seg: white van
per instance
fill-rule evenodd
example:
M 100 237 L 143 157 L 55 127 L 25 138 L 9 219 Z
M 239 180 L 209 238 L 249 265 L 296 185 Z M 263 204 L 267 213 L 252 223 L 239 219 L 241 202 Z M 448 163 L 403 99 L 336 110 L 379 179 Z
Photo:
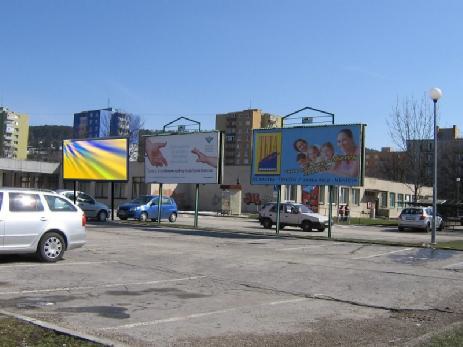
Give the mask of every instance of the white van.
M 65 251 L 83 246 L 86 241 L 86 233 L 85 229 L 86 219 L 84 212 L 68 199 L 52 191 L 32 189 L 12 188 L 0 188 L 0 254 L 27 253 L 36 253 L 41 260 L 47 262 L 55 262 L 61 259 Z

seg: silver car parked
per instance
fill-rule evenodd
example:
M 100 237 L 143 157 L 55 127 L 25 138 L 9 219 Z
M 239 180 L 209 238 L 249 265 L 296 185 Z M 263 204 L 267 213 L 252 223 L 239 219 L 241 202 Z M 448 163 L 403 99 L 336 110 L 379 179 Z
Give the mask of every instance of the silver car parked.
M 87 218 L 95 219 L 101 222 L 105 222 L 110 214 L 110 210 L 107 205 L 97 201 L 90 195 L 80 191 L 76 191 L 76 203 L 85 213 Z M 74 190 L 57 190 L 56 192 L 68 198 L 69 200 L 74 201 Z
M 429 232 L 432 227 L 433 212 L 432 208 L 426 207 L 410 207 L 402 210 L 402 211 L 399 217 L 398 226 L 398 231 L 402 231 L 406 228 L 416 229 L 420 229 Z M 443 221 L 440 216 L 436 216 L 436 228 L 440 231 L 443 227 Z
M 25 253 L 36 253 L 41 260 L 47 262 L 55 262 L 61 259 L 65 251 L 83 246 L 86 241 L 86 217 L 82 210 L 66 198 L 54 192 L 41 190 L 14 188 L 0 188 L 0 254 Z

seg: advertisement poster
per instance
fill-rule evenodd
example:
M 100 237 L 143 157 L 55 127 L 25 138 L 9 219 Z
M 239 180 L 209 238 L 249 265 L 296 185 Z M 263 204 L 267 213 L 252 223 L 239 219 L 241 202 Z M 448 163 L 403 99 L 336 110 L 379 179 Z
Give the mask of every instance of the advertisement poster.
M 309 207 L 315 212 L 318 212 L 319 191 L 319 186 L 303 186 L 302 189 L 302 202 Z
M 128 181 L 128 142 L 127 138 L 108 138 L 106 139 L 68 140 L 63 140 L 63 179 L 78 180 L 113 181 Z
M 256 169 L 256 174 L 263 175 L 280 175 L 281 135 L 280 129 L 270 131 L 255 133 L 254 144 L 255 151 L 254 166 Z
M 251 180 L 252 184 L 310 185 L 337 185 L 358 186 L 363 184 L 364 125 L 355 125 L 338 125 L 311 127 L 300 127 L 279 129 L 281 136 L 281 153 L 276 157 L 279 162 L 276 166 L 279 170 L 271 171 L 272 174 L 265 174 L 258 165 L 261 157 L 258 140 L 262 134 L 268 134 L 268 130 L 254 130 L 253 164 Z M 271 130 L 276 134 L 276 130 Z
M 177 135 L 153 136 L 146 137 L 145 142 L 145 183 L 219 183 L 221 171 L 220 148 L 221 150 L 220 132 L 206 132 L 192 133 Z

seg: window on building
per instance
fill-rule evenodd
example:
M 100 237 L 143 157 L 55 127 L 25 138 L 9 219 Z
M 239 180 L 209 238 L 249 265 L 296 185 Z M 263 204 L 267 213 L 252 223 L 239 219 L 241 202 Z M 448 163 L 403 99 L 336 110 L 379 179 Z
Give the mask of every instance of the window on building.
M 349 204 L 349 188 L 342 187 L 341 190 L 341 199 L 340 203 L 345 204 Z
M 352 188 L 352 201 L 354 205 L 360 205 L 360 189 L 356 188 Z
M 132 180 L 132 198 L 139 197 L 137 196 L 144 195 L 146 192 L 144 180 L 144 177 L 133 177 Z
M 390 208 L 395 208 L 395 202 L 396 194 L 392 192 L 390 192 L 389 195 L 389 204 Z
M 331 195 L 331 203 L 333 204 L 337 204 L 338 202 L 338 196 L 339 198 L 338 191 L 338 187 L 336 186 L 332 188 Z
M 90 182 L 86 182 L 80 181 L 78 183 L 78 190 L 85 192 L 89 192 L 90 186 Z
M 380 197 L 381 195 L 380 203 L 380 207 L 383 208 L 387 208 L 388 204 L 387 206 L 387 192 L 381 192 Z
M 114 183 L 114 198 L 117 199 L 126 199 L 127 197 L 126 198 L 127 183 Z
M 319 186 L 319 204 L 325 204 L 325 187 L 326 186 L 323 185 Z
M 107 198 L 108 196 L 108 183 L 104 182 L 96 182 L 95 187 L 95 198 Z
M 397 207 L 402 208 L 404 207 L 404 194 L 398 193 L 397 198 L 398 196 L 397 203 Z

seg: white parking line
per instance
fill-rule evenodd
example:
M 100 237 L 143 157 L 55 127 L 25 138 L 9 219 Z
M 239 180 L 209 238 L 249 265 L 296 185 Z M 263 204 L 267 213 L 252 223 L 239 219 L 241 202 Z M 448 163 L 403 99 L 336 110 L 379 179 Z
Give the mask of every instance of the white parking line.
M 404 249 L 398 250 L 384 253 L 378 254 L 362 257 L 352 258 L 355 260 L 363 259 L 367 259 L 371 258 L 378 257 L 385 255 L 401 252 L 411 250 L 414 248 L 406 248 Z
M 64 266 L 85 265 L 94 265 L 101 264 L 116 263 L 119 261 L 101 261 L 99 262 L 63 262 L 47 264 L 46 263 L 30 264 L 22 264 L 0 265 L 0 270 L 4 268 L 29 267 L 42 267 L 46 266 L 49 267 Z
M 220 310 L 198 313 L 184 316 L 180 316 L 157 320 L 140 322 L 138 323 L 129 324 L 111 327 L 101 328 L 97 330 L 106 330 L 129 329 L 144 326 L 149 326 L 158 324 L 175 322 L 188 320 L 190 319 L 201 318 L 206 316 L 236 311 L 240 309 L 252 307 L 271 306 L 283 304 L 294 303 L 302 301 L 309 300 L 308 298 L 299 298 L 295 299 L 292 299 L 272 302 L 255 305 L 249 305 L 236 307 Z
M 331 244 L 326 244 L 314 245 L 304 246 L 287 248 L 277 249 L 279 251 L 290 251 L 304 249 L 317 248 L 322 247 L 326 247 L 334 245 L 344 244 L 346 243 L 329 243 Z
M 191 277 L 179 278 L 175 279 L 159 280 L 143 282 L 135 282 L 121 283 L 92 286 L 68 287 L 33 290 L 12 291 L 8 292 L 0 292 L 0 295 L 7 295 L 28 294 L 43 293 L 54 292 L 67 291 L 88 290 L 102 288 L 109 288 L 130 286 L 145 285 L 165 283 L 172 282 L 185 281 L 199 279 L 207 276 L 193 276 Z

